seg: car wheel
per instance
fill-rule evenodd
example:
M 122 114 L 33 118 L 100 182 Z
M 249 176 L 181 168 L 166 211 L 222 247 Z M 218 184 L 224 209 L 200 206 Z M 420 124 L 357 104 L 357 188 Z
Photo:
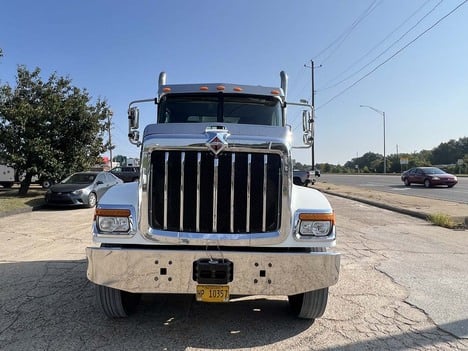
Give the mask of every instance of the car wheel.
M 405 186 L 410 186 L 411 184 L 408 178 L 405 178 L 404 181 Z
M 51 187 L 52 183 L 52 181 L 48 180 L 44 180 L 41 185 L 43 189 L 47 189 Z
M 97 200 L 96 194 L 93 192 L 91 192 L 88 196 L 88 202 L 87 207 L 91 208 L 96 206 Z
M 425 179 L 424 182 L 424 186 L 427 188 L 431 187 L 431 183 L 429 179 Z

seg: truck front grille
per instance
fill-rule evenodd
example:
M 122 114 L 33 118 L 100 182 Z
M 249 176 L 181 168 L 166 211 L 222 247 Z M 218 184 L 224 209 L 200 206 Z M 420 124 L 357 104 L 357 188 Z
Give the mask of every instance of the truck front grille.
M 280 156 L 276 154 L 233 152 L 225 152 L 217 156 L 207 151 L 174 151 L 153 151 L 151 156 L 152 170 L 149 216 L 151 227 L 155 229 L 171 231 L 213 233 L 258 233 L 278 230 L 280 226 L 282 173 Z

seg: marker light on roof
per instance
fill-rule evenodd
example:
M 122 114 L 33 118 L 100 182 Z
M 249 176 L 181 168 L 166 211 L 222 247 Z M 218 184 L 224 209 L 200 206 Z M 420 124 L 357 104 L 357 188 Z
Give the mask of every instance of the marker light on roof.
M 272 89 L 271 94 L 276 95 L 280 95 L 280 91 L 278 90 L 273 90 Z
M 225 90 L 225 86 L 221 85 L 220 85 L 215 88 L 219 91 L 224 91 Z
M 235 87 L 234 86 L 233 91 L 239 92 L 242 92 L 244 90 L 240 87 Z
M 202 86 L 198 89 L 200 89 L 200 91 L 207 91 L 210 89 L 206 86 Z
M 171 88 L 169 87 L 165 87 L 164 89 L 163 87 L 163 92 L 170 92 L 171 90 Z

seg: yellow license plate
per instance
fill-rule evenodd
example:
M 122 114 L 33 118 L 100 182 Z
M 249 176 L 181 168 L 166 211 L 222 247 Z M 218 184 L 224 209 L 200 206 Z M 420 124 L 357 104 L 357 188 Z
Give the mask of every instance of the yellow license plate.
M 229 285 L 197 285 L 196 290 L 196 297 L 197 301 L 208 302 L 229 302 Z

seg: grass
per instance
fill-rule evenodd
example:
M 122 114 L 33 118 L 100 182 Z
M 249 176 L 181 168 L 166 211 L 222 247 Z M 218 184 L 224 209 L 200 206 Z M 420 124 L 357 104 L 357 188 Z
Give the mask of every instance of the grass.
M 42 205 L 44 204 L 44 196 L 45 192 L 43 189 L 35 188 L 30 188 L 28 192 L 25 196 L 19 196 L 18 193 L 19 188 L 15 187 L 10 189 L 0 188 L 0 213 L 11 212 L 18 211 L 23 209 L 27 209 Z
M 451 217 L 451 216 L 448 215 L 443 213 L 437 213 L 433 214 L 428 215 L 428 221 L 434 224 L 435 225 L 451 229 L 455 228 L 455 224 Z

